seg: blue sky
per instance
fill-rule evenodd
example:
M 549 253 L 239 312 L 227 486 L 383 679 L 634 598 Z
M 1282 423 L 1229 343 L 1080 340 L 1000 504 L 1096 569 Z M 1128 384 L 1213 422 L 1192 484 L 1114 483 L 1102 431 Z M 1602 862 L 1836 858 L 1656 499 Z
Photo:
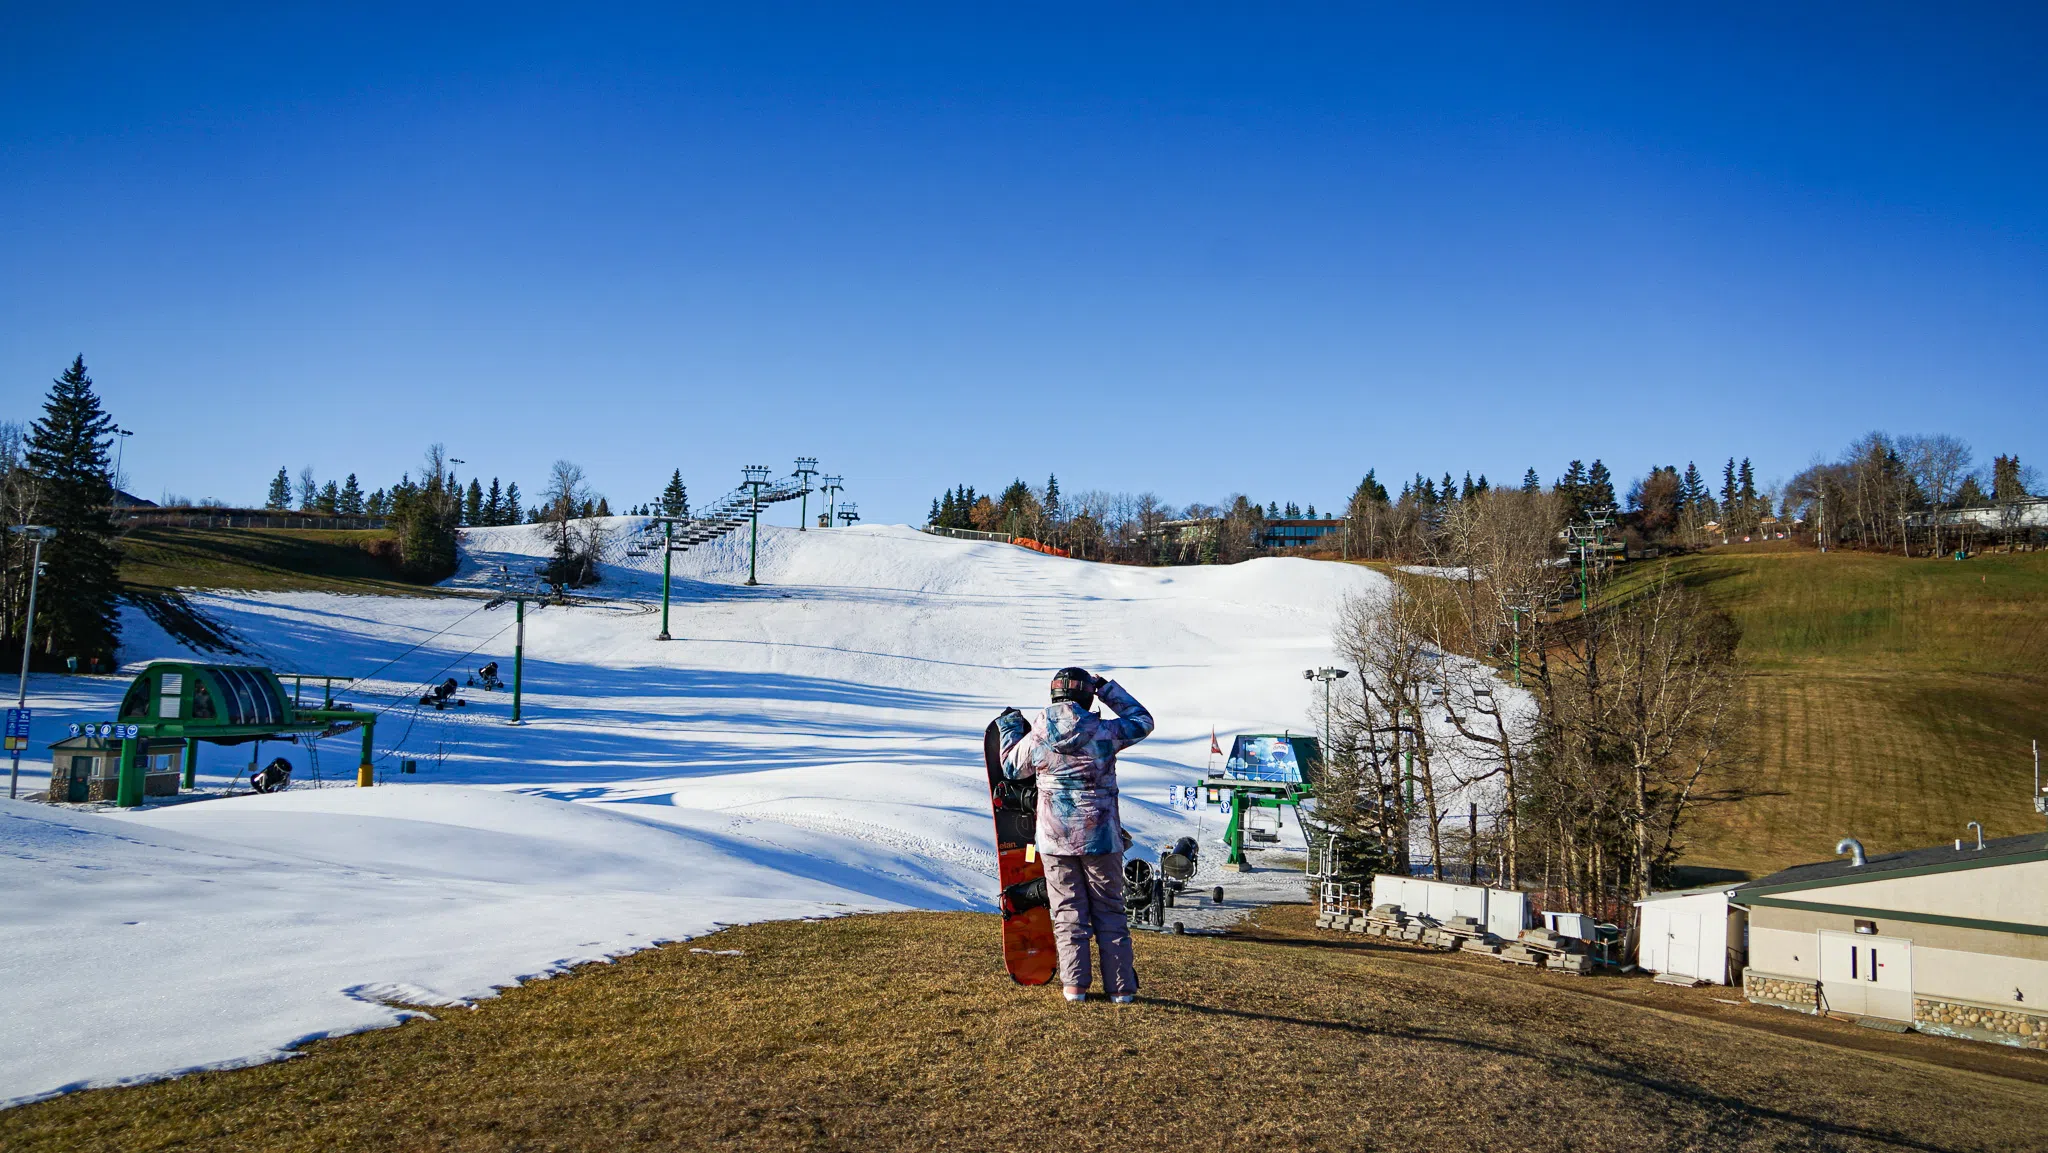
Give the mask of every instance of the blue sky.
M 256 501 L 278 465 L 388 484 L 430 444 L 534 491 L 555 457 L 577 460 L 617 506 L 649 498 L 675 466 L 701 497 L 732 487 L 741 465 L 818 455 L 869 519 L 916 520 L 941 487 L 1060 476 L 1064 488 L 1149 489 L 1176 504 L 1228 494 L 1333 505 L 1373 466 L 1383 478 L 1468 469 L 1502 479 L 1599 455 L 1624 479 L 1657 464 L 1753 456 L 1763 477 L 1782 477 L 1865 431 L 1942 432 L 2043 465 L 2048 354 L 2048 22 L 2026 6 L 1602 6 L 1544 18 L 1522 6 L 1012 6 L 725 5 L 699 10 L 578 6 L 191 5 L 184 11 L 8 4 L 0 13 L 0 418 L 32 418 L 49 379 L 81 351 L 130 440 L 125 461 L 136 491 Z

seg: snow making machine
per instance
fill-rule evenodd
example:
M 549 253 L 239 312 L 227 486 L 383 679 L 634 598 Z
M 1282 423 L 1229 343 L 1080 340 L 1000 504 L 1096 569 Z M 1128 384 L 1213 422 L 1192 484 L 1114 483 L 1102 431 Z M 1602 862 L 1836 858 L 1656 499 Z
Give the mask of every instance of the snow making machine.
M 1224 865 L 1246 871 L 1245 840 L 1278 842 L 1282 808 L 1293 808 L 1299 823 L 1301 801 L 1310 798 L 1323 761 L 1320 743 L 1313 737 L 1284 734 L 1248 734 L 1235 737 L 1229 754 L 1220 768 L 1212 769 L 1204 784 L 1208 804 L 1228 805 L 1229 815 L 1223 839 L 1229 852 Z

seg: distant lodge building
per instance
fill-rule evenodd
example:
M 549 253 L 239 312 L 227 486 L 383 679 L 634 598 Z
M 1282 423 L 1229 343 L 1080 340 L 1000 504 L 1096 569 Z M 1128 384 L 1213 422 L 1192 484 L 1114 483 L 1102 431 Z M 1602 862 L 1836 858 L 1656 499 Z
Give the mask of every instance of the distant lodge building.
M 1257 544 L 1264 550 L 1281 550 L 1314 546 L 1333 547 L 1338 543 L 1323 538 L 1344 532 L 1347 522 L 1344 518 L 1318 519 L 1293 519 L 1266 520 Z M 1163 521 L 1153 531 L 1159 538 L 1176 545 L 1199 545 L 1215 539 L 1222 523 L 1220 518 L 1196 518 Z
M 1267 521 L 1260 539 L 1260 547 L 1274 550 L 1305 547 L 1324 544 L 1323 537 L 1343 532 L 1347 522 L 1344 518 L 1329 519 L 1280 519 Z

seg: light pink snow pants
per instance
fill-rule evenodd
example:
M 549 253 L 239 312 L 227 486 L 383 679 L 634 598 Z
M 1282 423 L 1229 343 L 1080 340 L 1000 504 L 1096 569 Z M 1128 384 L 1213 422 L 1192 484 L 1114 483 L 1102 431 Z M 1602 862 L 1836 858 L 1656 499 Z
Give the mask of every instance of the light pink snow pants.
M 1124 907 L 1123 856 L 1122 852 L 1082 855 L 1046 855 L 1042 857 L 1063 986 L 1085 989 L 1092 983 L 1089 944 L 1092 935 L 1100 952 L 1105 991 L 1111 995 L 1136 992 L 1137 983 L 1133 965 L 1131 939 Z

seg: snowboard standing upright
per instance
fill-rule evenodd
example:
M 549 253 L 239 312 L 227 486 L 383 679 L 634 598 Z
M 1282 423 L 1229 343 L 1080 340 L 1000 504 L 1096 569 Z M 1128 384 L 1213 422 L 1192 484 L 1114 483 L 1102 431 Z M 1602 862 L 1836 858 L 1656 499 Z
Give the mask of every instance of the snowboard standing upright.
M 1051 981 L 1057 972 L 1057 955 L 1042 864 L 1035 849 L 1037 787 L 1035 778 L 1007 779 L 1001 766 L 1001 734 L 993 721 L 984 733 L 984 754 L 991 795 L 998 855 L 1005 967 L 1017 984 L 1040 985 Z

